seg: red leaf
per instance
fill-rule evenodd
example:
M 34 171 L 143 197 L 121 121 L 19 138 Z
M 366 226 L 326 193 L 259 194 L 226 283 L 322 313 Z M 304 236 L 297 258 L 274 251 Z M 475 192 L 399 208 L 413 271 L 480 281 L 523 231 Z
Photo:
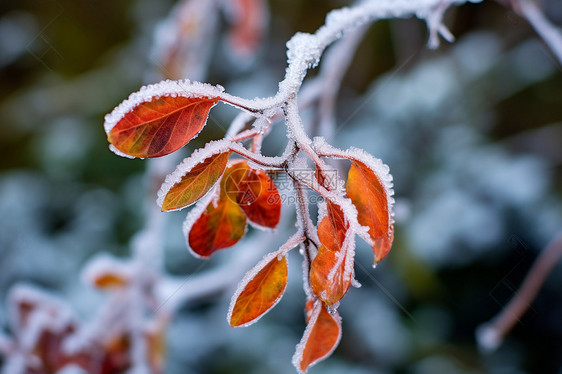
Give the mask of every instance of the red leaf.
M 347 269 L 347 263 L 348 257 L 347 249 L 344 245 L 345 237 L 349 226 L 344 220 L 343 212 L 340 207 L 328 201 L 327 206 L 327 216 L 323 218 L 318 227 L 318 233 L 321 245 L 316 256 L 312 262 L 309 274 L 311 287 L 316 295 L 328 305 L 336 304 L 346 294 L 350 287 L 353 274 L 351 270 Z
M 108 132 L 108 141 L 119 151 L 129 156 L 144 158 L 160 157 L 174 152 L 186 144 L 199 133 L 205 124 L 210 108 L 216 104 L 219 98 L 213 97 L 154 96 L 151 101 L 136 103 L 132 110 L 124 114 L 119 120 Z
M 293 357 L 293 363 L 299 373 L 305 373 L 309 368 L 330 355 L 336 349 L 341 337 L 341 320 L 336 311 L 332 316 L 324 304 L 317 301 L 314 305 L 303 338 L 297 347 L 297 351 Z
M 226 194 L 233 200 L 237 202 L 251 222 L 257 225 L 270 228 L 275 228 L 280 220 L 281 210 L 281 199 L 278 191 L 275 185 L 269 176 L 262 170 L 255 170 L 249 167 L 246 161 L 242 161 L 235 164 L 226 171 L 223 178 L 223 188 Z
M 288 265 L 286 255 L 279 259 L 277 253 L 273 253 L 263 259 L 256 267 L 246 274 L 245 279 L 239 287 L 239 293 L 234 295 L 228 318 L 232 327 L 236 327 L 250 324 L 254 322 L 272 308 L 281 298 L 287 286 Z
M 387 192 L 379 179 L 373 171 L 362 162 L 352 161 L 349 172 L 346 187 L 347 194 L 358 210 L 358 223 L 369 228 L 369 235 L 375 243 L 373 250 L 375 258 L 375 263 L 383 259 L 389 251 L 392 243 L 393 232 L 390 222 L 390 218 Z
M 162 211 L 179 209 L 190 205 L 194 203 L 202 197 L 212 188 L 223 173 L 225 169 L 231 152 L 224 152 L 210 156 L 195 166 L 188 172 L 182 176 L 181 180 L 170 188 L 164 198 L 162 205 Z
M 206 209 L 196 221 L 191 228 L 188 235 L 188 244 L 195 254 L 203 258 L 209 258 L 215 251 L 235 245 L 243 236 L 246 228 L 246 217 L 240 207 L 222 193 L 216 207 L 210 202 Z

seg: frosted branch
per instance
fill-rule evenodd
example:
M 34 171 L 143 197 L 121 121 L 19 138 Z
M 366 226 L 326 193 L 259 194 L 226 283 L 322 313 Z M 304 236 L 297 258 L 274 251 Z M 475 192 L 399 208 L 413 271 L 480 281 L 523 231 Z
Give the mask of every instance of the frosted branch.
M 430 30 L 434 29 L 447 39 L 451 39 L 452 35 L 447 30 L 441 22 L 443 13 L 451 5 L 464 3 L 468 1 L 477 2 L 481 0 L 421 0 L 417 1 L 403 0 L 372 0 L 363 2 L 353 7 L 347 7 L 332 11 L 327 15 L 325 24 L 313 34 L 303 33 L 297 33 L 287 43 L 287 51 L 288 65 L 284 80 L 279 83 L 279 91 L 275 96 L 268 98 L 261 98 L 250 100 L 234 97 L 224 93 L 220 96 L 226 101 L 257 114 L 273 111 L 270 116 L 275 113 L 275 109 L 281 106 L 293 97 L 299 90 L 308 70 L 317 66 L 324 51 L 328 46 L 340 38 L 346 33 L 364 25 L 380 20 L 392 18 L 405 18 L 415 16 L 428 22 Z
M 562 29 L 556 27 L 546 18 L 541 10 L 538 6 L 535 0 L 516 0 L 522 14 L 528 21 L 549 47 L 558 60 L 559 63 L 562 64 Z

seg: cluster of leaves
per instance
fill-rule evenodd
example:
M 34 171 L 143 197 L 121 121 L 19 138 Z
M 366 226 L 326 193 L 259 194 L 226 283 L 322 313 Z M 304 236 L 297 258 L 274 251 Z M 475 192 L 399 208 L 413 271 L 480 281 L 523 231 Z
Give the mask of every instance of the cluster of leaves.
M 356 149 L 341 151 L 327 145 L 322 138 L 316 138 L 307 155 L 316 163 L 309 175 L 315 175 L 313 182 L 294 171 L 303 144 L 290 140 L 284 155 L 277 157 L 265 157 L 259 152 L 261 141 L 271 126 L 263 129 L 256 125 L 261 119 L 258 115 L 253 128 L 242 127 L 230 138 L 211 142 L 188 157 L 166 179 L 159 193 L 158 201 L 163 211 L 178 210 L 197 203 L 187 216 L 184 229 L 187 245 L 197 257 L 208 258 L 217 251 L 235 245 L 245 234 L 248 221 L 255 226 L 273 229 L 278 225 L 281 213 L 281 199 L 274 183 L 265 171 L 284 172 L 292 180 L 297 203 L 299 230 L 280 249 L 269 254 L 249 271 L 233 297 L 228 317 L 231 326 L 246 326 L 256 321 L 279 301 L 286 288 L 288 272 L 287 254 L 293 248 L 301 246 L 307 272 L 303 283 L 308 297 L 306 305 L 307 329 L 292 361 L 300 372 L 329 355 L 338 344 L 341 334 L 341 322 L 336 307 L 354 282 L 355 235 L 360 235 L 372 246 L 376 263 L 388 255 L 393 237 L 391 177 L 386 166 L 363 151 Z M 205 124 L 210 110 L 217 102 L 222 101 L 251 112 L 251 103 L 224 93 L 222 88 L 185 81 L 167 81 L 145 87 L 133 94 L 106 117 L 105 129 L 112 149 L 118 154 L 130 157 L 150 158 L 165 156 L 181 148 L 201 131 Z M 325 159 L 351 160 L 345 189 L 339 187 L 339 180 L 328 177 Z M 320 203 L 319 225 L 315 229 L 310 220 L 304 192 L 305 186 L 313 189 L 326 199 Z M 244 146 L 245 140 L 251 140 L 249 147 Z
M 91 272 L 89 281 L 92 286 L 100 290 L 110 292 L 115 298 L 108 310 L 101 314 L 96 322 L 100 330 L 92 329 L 80 323 L 66 303 L 53 297 L 38 289 L 22 285 L 16 287 L 11 291 L 9 299 L 10 315 L 9 322 L 14 338 L 6 343 L 7 358 L 6 367 L 16 372 L 32 374 L 49 374 L 72 368 L 91 373 L 107 374 L 124 372 L 132 367 L 133 360 L 132 353 L 135 339 L 136 329 L 140 327 L 140 336 L 136 337 L 142 340 L 147 352 L 146 362 L 151 372 L 160 373 L 164 372 L 165 334 L 168 318 L 164 315 L 143 326 L 136 326 L 132 323 L 124 323 L 129 315 L 127 311 L 132 306 L 125 296 L 131 283 L 127 269 L 113 266 L 105 266 L 96 260 L 85 270 Z

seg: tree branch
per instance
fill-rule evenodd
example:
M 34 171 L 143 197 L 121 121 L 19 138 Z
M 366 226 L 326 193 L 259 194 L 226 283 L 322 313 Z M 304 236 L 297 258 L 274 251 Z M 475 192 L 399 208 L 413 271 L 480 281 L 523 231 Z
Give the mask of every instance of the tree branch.
M 478 328 L 476 332 L 477 341 L 481 348 L 486 351 L 492 351 L 499 347 L 505 337 L 528 309 L 548 275 L 562 256 L 562 233 L 556 238 L 542 251 L 525 278 L 522 285 L 517 293 L 500 314 Z
M 553 25 L 545 16 L 534 0 L 514 0 L 517 4 L 522 15 L 533 27 L 539 35 L 549 47 L 562 66 L 562 30 Z

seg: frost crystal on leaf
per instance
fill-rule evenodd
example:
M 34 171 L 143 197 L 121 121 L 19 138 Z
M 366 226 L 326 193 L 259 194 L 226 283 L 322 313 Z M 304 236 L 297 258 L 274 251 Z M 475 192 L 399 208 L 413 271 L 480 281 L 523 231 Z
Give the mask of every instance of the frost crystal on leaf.
M 227 319 L 232 326 L 239 327 L 243 327 L 248 326 L 256 322 L 280 301 L 285 291 L 287 284 L 287 256 L 282 253 L 286 251 L 282 248 L 278 251 L 266 254 L 263 258 L 255 267 L 248 271 L 238 285 L 237 289 L 232 298 L 227 315 Z M 276 261 L 283 267 L 277 271 L 281 275 L 271 274 L 262 275 L 260 280 L 259 285 L 254 285 L 255 289 L 247 290 L 247 287 L 254 281 L 255 277 L 259 274 L 266 268 L 271 268 Z M 256 295 L 247 295 L 245 300 L 239 301 L 241 294 L 251 292 Z M 274 282 L 283 286 L 277 290 L 271 289 L 277 286 Z M 233 314 L 236 310 L 237 321 L 233 321 Z M 255 299 L 259 299 L 259 303 L 257 302 L 252 303 L 251 296 Z M 250 320 L 244 323 L 240 323 L 241 319 Z M 245 307 L 253 308 L 244 310 Z M 267 296 L 270 300 L 264 300 Z M 270 288 L 263 290 L 259 288 Z M 273 271 L 268 269 L 270 274 Z M 240 306 L 241 302 L 245 305 Z M 273 279 L 275 277 L 282 279 Z
M 205 147 L 195 150 L 190 156 L 186 158 L 177 166 L 175 171 L 167 175 L 157 194 L 157 203 L 161 208 L 164 200 L 164 199 L 171 188 L 181 180 L 183 176 L 190 172 L 193 168 L 204 160 L 216 154 L 227 152 L 229 149 L 231 141 L 226 140 L 219 140 L 207 143 Z
M 213 86 L 209 84 L 196 82 L 191 82 L 188 80 L 179 80 L 177 81 L 168 80 L 155 84 L 144 86 L 138 91 L 133 93 L 110 113 L 105 116 L 104 130 L 109 133 L 113 128 L 127 113 L 131 112 L 134 108 L 143 103 L 165 96 L 177 97 L 179 96 L 188 98 L 197 97 L 220 97 L 224 91 L 223 87 Z
M 311 139 L 301 117 L 304 107 L 318 106 L 317 111 L 328 108 L 317 120 L 321 128 L 335 123 L 334 109 L 339 83 L 323 84 L 324 75 L 305 92 L 300 88 L 308 70 L 317 66 L 325 49 L 345 34 L 370 22 L 387 18 L 416 16 L 426 21 L 430 32 L 429 45 L 436 46 L 439 34 L 451 42 L 454 38 L 443 24 L 443 15 L 449 6 L 466 0 L 367 0 L 327 14 L 325 25 L 312 34 L 298 33 L 287 42 L 287 70 L 275 96 L 249 100 L 226 93 L 222 87 L 187 81 L 166 81 L 141 88 L 106 116 L 104 126 L 113 151 L 122 156 L 160 157 L 176 151 L 199 133 L 206 122 L 210 110 L 219 100 L 245 112 L 234 119 L 223 140 L 212 141 L 185 159 L 167 176 L 158 193 L 157 201 L 163 210 L 177 210 L 198 202 L 188 213 L 183 226 L 187 246 L 196 257 L 207 258 L 217 251 L 235 245 L 246 232 L 248 222 L 259 227 L 277 228 L 281 214 L 281 195 L 266 172 L 283 173 L 289 183 L 285 191 L 294 191 L 297 233 L 280 249 L 267 255 L 245 275 L 232 298 L 227 318 L 232 326 L 246 326 L 255 322 L 278 303 L 287 285 L 287 252 L 298 244 L 303 258 L 303 277 L 306 302 L 307 328 L 292 360 L 298 372 L 303 374 L 310 367 L 331 354 L 341 338 L 341 321 L 336 308 L 350 286 L 359 287 L 354 274 L 356 234 L 372 246 L 376 263 L 386 256 L 393 241 L 393 185 L 388 166 L 365 151 L 352 147 L 345 151 L 335 148 L 319 137 Z M 263 14 L 263 0 L 229 3 L 225 9 L 250 9 L 250 15 L 235 13 L 233 19 L 236 27 L 229 36 L 241 49 L 254 51 L 263 19 L 242 17 Z M 288 142 L 282 156 L 266 156 L 261 152 L 263 140 L 280 117 L 284 117 Z M 95 284 L 128 279 L 126 266 L 119 268 L 110 264 L 96 265 L 88 271 Z M 330 158 L 339 158 L 351 161 L 346 183 L 341 175 L 329 180 Z M 181 29 L 188 34 L 192 19 L 201 21 L 203 13 L 193 0 L 188 3 L 199 10 L 197 14 L 185 11 L 186 18 L 173 23 L 168 30 Z M 311 221 L 307 187 L 320 196 L 317 226 Z M 170 59 L 181 41 L 176 36 L 165 39 L 164 49 Z M 343 76 L 349 63 L 328 63 L 329 75 Z M 356 31 L 355 41 L 342 55 L 352 55 L 363 32 L 361 28 Z M 243 158 L 228 161 L 233 152 Z M 144 362 L 139 362 L 134 368 L 145 370 Z M 214 28 L 215 17 L 212 25 L 199 26 L 206 30 Z M 181 56 L 170 62 L 176 64 L 187 56 Z M 148 245 L 134 247 L 141 253 Z M 321 129 L 317 134 L 329 134 Z M 206 10 L 214 7 L 206 3 Z

